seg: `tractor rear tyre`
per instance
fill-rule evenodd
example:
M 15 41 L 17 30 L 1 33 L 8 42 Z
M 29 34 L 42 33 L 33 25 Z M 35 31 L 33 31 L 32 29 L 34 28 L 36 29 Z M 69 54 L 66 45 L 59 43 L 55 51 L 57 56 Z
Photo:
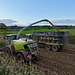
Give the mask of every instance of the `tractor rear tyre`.
M 16 58 L 18 62 L 24 63 L 25 61 L 25 59 L 23 53 L 19 52 L 18 54 L 17 52 Z
M 51 48 L 51 46 L 46 44 L 45 46 L 46 50 L 50 50 Z
M 53 45 L 52 47 L 52 51 L 57 52 L 59 49 L 57 45 Z
M 11 56 L 11 52 L 9 48 L 7 46 L 5 49 L 5 53 L 4 51 L 5 55 L 6 55 L 10 57 Z

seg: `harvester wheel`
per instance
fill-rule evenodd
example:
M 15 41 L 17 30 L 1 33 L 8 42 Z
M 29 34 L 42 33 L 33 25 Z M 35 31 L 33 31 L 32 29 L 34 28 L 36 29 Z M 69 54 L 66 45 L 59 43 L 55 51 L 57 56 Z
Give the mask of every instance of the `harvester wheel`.
M 45 45 L 45 48 L 48 50 L 52 49 L 51 48 L 51 46 L 49 45 Z
M 7 46 L 5 49 L 5 53 L 4 51 L 5 55 L 6 55 L 10 57 L 11 56 L 11 52 L 9 48 Z
M 52 47 L 52 51 L 57 52 L 59 48 L 58 47 L 57 45 L 53 45 Z
M 23 53 L 19 52 L 18 54 L 17 52 L 16 58 L 18 62 L 24 63 L 25 61 L 25 59 Z

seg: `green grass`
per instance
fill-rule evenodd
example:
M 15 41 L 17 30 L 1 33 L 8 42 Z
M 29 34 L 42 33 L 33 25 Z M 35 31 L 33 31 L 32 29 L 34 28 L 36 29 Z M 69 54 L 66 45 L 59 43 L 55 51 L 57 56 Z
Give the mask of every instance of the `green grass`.
M 37 31 L 57 31 L 54 29 L 41 29 L 37 30 L 29 29 L 27 30 L 26 28 L 25 30 L 20 33 L 23 34 L 32 34 Z M 16 34 L 22 29 L 0 29 L 0 34 L 6 34 L 11 33 Z M 72 35 L 70 36 L 75 35 L 75 29 L 61 29 L 58 31 L 69 31 L 69 35 Z
M 75 34 L 75 29 L 62 29 L 59 31 L 69 31 L 69 35 L 72 36 L 74 36 Z

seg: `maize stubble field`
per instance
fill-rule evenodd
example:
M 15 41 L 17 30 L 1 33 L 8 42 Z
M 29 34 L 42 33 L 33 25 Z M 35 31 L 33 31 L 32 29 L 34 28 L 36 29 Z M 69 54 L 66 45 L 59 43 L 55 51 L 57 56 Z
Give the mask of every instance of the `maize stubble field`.
M 39 70 L 40 68 L 45 74 L 46 75 L 75 75 L 75 45 L 68 45 L 68 46 L 63 48 L 62 51 L 58 52 L 49 51 L 44 48 L 39 48 L 40 54 L 37 61 L 32 62 L 37 65 Z

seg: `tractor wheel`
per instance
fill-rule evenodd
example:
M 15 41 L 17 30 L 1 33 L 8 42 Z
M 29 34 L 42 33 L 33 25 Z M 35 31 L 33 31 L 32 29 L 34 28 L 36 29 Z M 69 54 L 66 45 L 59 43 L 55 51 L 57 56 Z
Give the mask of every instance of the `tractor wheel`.
M 4 51 L 5 55 L 6 55 L 10 57 L 11 56 L 11 52 L 9 48 L 7 46 L 5 49 L 5 53 Z
M 48 50 L 52 49 L 51 48 L 51 46 L 49 45 L 45 45 L 45 48 Z
M 18 62 L 24 63 L 25 61 L 25 59 L 23 53 L 19 52 L 18 54 L 17 52 L 16 58 Z
M 59 48 L 58 47 L 57 45 L 53 45 L 52 47 L 52 51 L 57 52 Z

